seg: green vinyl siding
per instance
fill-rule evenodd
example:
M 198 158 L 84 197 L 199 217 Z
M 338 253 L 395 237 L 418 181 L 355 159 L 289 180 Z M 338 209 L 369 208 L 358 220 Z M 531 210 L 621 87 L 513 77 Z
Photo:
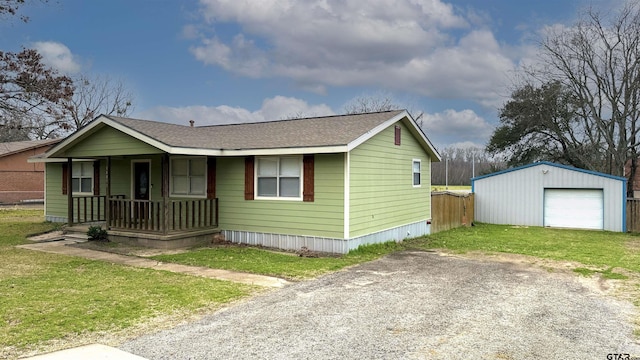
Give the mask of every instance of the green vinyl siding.
M 123 195 L 127 198 L 130 198 L 131 192 L 131 160 L 127 158 L 122 159 L 111 159 L 111 195 Z
M 161 188 L 161 155 L 150 155 L 141 158 L 135 157 L 116 158 L 111 160 L 111 195 L 124 195 L 126 199 L 131 199 L 131 174 L 132 160 L 150 160 L 151 180 L 151 200 L 158 200 L 162 199 Z M 47 163 L 45 184 L 46 190 L 46 204 L 45 215 L 64 218 L 66 219 L 67 215 L 67 195 L 62 195 L 62 163 Z M 106 195 L 106 171 L 107 161 L 103 158 L 100 163 L 100 195 Z
M 45 202 L 45 215 L 52 217 L 67 219 L 67 195 L 62 193 L 62 169 L 63 163 L 46 163 L 45 182 L 46 201 Z M 106 191 L 106 161 L 102 160 L 100 163 L 100 194 L 104 195 Z M 95 208 L 97 212 L 97 201 L 94 200 Z M 78 162 L 74 162 L 73 165 L 78 164 Z M 102 209 L 101 211 L 102 215 L 104 213 Z M 91 196 L 89 195 L 81 195 L 84 196 Z
M 309 202 L 286 200 L 244 200 L 244 174 L 245 168 L 244 157 L 217 158 L 216 195 L 219 200 L 219 225 L 220 229 L 281 234 L 315 236 L 343 238 L 344 214 L 344 194 L 343 190 L 344 178 L 344 154 L 320 154 L 315 156 L 314 164 L 315 170 L 315 198 L 313 202 Z
M 140 154 L 156 154 L 161 153 L 161 150 L 139 140 L 111 127 L 103 127 L 90 135 L 79 141 L 74 145 L 65 151 L 60 157 L 83 157 L 106 156 L 120 156 Z
M 48 216 L 61 217 L 66 219 L 67 215 L 67 195 L 62 194 L 62 163 L 46 163 L 45 168 L 45 194 L 46 198 L 45 203 L 45 215 Z
M 394 145 L 395 126 L 391 126 L 351 151 L 350 157 L 350 237 L 355 237 L 431 218 L 430 189 L 430 157 L 404 124 L 397 122 L 401 127 L 401 145 Z M 412 167 L 414 158 L 421 160 L 421 187 L 414 187 Z

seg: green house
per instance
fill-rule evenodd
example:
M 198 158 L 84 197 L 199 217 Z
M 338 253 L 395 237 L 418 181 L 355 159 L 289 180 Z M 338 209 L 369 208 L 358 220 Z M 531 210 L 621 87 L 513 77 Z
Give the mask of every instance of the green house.
M 215 233 L 233 242 L 287 249 L 307 249 L 317 251 L 344 253 L 361 245 L 418 236 L 430 233 L 431 204 L 430 199 L 430 164 L 441 157 L 407 111 L 388 111 L 382 112 L 240 124 L 206 126 L 180 125 L 102 115 L 61 142 L 35 161 L 46 162 L 45 216 L 49 221 L 70 223 L 103 223 L 112 240 L 133 241 L 143 245 L 169 248 L 210 241 Z

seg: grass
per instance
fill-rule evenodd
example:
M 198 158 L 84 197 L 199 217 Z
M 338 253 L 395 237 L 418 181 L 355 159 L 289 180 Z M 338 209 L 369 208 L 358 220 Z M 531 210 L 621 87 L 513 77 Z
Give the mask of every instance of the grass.
M 373 260 L 392 252 L 402 249 L 402 245 L 392 242 L 378 244 L 361 247 L 345 255 L 337 257 L 301 257 L 291 254 L 268 251 L 261 249 L 243 246 L 229 246 L 199 249 L 185 253 L 170 255 L 158 255 L 151 258 L 161 261 L 176 263 L 260 274 L 280 277 L 292 280 L 311 278 L 352 265 Z
M 640 272 L 640 235 L 632 234 L 583 230 L 552 229 L 548 228 L 481 224 L 475 226 L 460 228 L 434 234 L 424 238 L 406 241 L 404 245 L 425 249 L 440 248 L 447 249 L 462 253 L 472 251 L 497 252 L 520 254 L 555 260 L 572 261 L 605 269 L 622 268 L 636 272 Z
M 82 338 L 89 334 L 103 332 L 117 332 L 163 316 L 174 314 L 187 314 L 218 306 L 223 303 L 251 294 L 256 288 L 237 284 L 147 269 L 139 269 L 64 256 L 36 252 L 13 247 L 26 242 L 25 235 L 52 230 L 56 225 L 42 222 L 42 211 L 10 211 L 2 210 L 0 214 L 0 251 L 3 255 L 0 272 L 0 357 L 15 355 L 48 342 L 76 336 Z M 479 224 L 473 227 L 460 228 L 398 243 L 392 242 L 361 247 L 345 255 L 310 258 L 245 246 L 223 246 L 199 249 L 179 254 L 152 256 L 155 260 L 276 276 L 294 280 L 311 278 L 356 264 L 376 259 L 386 254 L 405 249 L 446 249 L 460 253 L 475 251 L 521 254 L 542 258 L 580 263 L 573 271 L 587 277 L 597 273 L 607 279 L 625 279 L 626 276 L 613 270 L 620 268 L 640 273 L 640 236 L 618 233 Z
M 576 268 L 576 272 L 585 275 L 600 273 L 604 278 L 621 279 L 624 275 L 614 272 L 613 268 L 622 268 L 640 273 L 640 236 L 631 234 L 578 230 L 557 229 L 479 224 L 473 227 L 458 228 L 424 237 L 408 240 L 402 243 L 388 243 L 365 246 L 339 257 L 306 258 L 244 246 L 231 246 L 200 249 L 184 253 L 168 255 L 159 255 L 151 257 L 160 261 L 254 273 L 281 277 L 289 279 L 301 279 L 313 277 L 359 263 L 366 262 L 395 251 L 406 249 L 432 249 L 439 248 L 451 250 L 460 253 L 475 251 L 511 253 L 563 261 L 571 261 L 598 268 L 598 271 L 584 267 Z
M 0 251 L 2 258 L 0 265 L 0 358 L 15 357 L 26 352 L 47 347 L 53 342 L 71 338 L 88 338 L 92 333 L 121 331 L 161 317 L 187 316 L 251 294 L 256 288 L 250 286 L 179 274 L 127 267 L 113 264 L 27 250 L 13 247 L 26 242 L 27 234 L 39 233 L 56 228 L 54 224 L 42 222 L 42 211 L 13 211 L 1 210 L 0 215 Z
M 624 280 L 628 279 L 628 276 L 621 274 L 613 272 L 613 268 L 609 268 L 605 270 L 596 270 L 580 267 L 573 269 L 573 271 L 584 276 L 588 277 L 594 274 L 599 273 L 603 278 L 610 279 Z

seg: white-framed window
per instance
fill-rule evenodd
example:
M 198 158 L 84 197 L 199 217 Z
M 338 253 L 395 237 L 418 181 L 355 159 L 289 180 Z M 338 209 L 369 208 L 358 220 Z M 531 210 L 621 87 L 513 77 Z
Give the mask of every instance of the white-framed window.
M 93 194 L 93 174 L 94 176 L 93 162 L 77 162 L 72 165 L 72 194 Z
M 188 158 L 171 158 L 171 196 L 189 196 L 200 197 L 206 195 L 206 183 L 207 165 L 205 157 L 192 157 Z
M 298 156 L 273 156 L 269 157 L 256 157 L 256 190 L 257 198 L 274 198 L 296 200 L 302 200 L 302 157 Z
M 420 187 L 421 185 L 421 160 L 419 159 L 413 159 L 412 164 L 412 169 L 413 187 Z

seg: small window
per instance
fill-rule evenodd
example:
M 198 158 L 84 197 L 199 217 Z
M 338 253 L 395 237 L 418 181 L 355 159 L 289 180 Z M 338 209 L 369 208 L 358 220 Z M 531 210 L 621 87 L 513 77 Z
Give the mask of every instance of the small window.
M 193 196 L 202 196 L 206 194 L 206 158 L 175 158 L 171 160 L 171 180 L 172 195 Z
M 398 125 L 396 125 L 395 128 L 395 142 L 394 140 L 395 145 L 401 145 L 401 127 Z
M 72 192 L 75 194 L 92 194 L 93 192 L 92 185 L 93 187 L 93 177 L 94 171 L 92 162 L 79 162 L 72 165 Z
M 301 195 L 302 162 L 300 157 L 262 157 L 257 159 L 257 170 L 256 174 L 257 180 L 257 197 L 300 199 Z
M 412 167 L 413 181 L 413 186 L 416 187 L 420 187 L 421 185 L 421 161 L 419 160 L 415 160 L 414 158 Z

